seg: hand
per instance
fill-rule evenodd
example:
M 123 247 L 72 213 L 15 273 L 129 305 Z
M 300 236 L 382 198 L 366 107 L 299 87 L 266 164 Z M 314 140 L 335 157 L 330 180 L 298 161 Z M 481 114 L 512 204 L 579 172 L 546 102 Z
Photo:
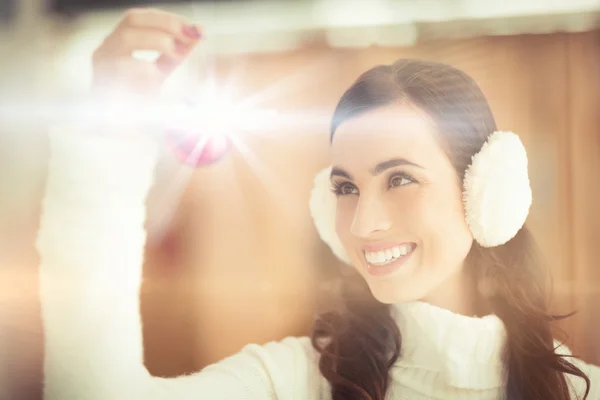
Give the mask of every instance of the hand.
M 187 57 L 200 40 L 201 32 L 199 28 L 181 17 L 164 11 L 153 9 L 132 9 L 127 11 L 123 19 L 113 31 L 105 39 L 93 56 L 93 90 L 101 93 L 130 92 L 143 95 L 156 94 L 164 81 Z M 159 58 L 154 62 L 143 61 L 133 58 L 132 53 L 137 50 L 151 50 L 160 52 Z

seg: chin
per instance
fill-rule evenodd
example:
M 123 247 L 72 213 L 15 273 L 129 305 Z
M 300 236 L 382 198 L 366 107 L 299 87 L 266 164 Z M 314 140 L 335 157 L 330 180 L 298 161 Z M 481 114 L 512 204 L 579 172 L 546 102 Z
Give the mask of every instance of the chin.
M 414 285 L 392 284 L 387 287 L 388 285 L 380 283 L 372 283 L 367 281 L 371 292 L 375 299 L 381 303 L 386 304 L 391 304 L 415 301 L 419 300 L 425 296 L 422 290 L 415 290 Z

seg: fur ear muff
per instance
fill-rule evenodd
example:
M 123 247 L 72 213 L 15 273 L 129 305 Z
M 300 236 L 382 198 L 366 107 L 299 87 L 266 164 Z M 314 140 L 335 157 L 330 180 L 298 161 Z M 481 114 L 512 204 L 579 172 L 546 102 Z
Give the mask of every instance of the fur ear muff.
M 318 173 L 314 180 L 314 186 L 312 190 L 309 202 L 310 212 L 317 230 L 321 238 L 331 249 L 334 254 L 341 260 L 350 266 L 351 262 L 336 233 L 335 224 L 337 203 L 337 199 L 331 188 L 330 177 L 331 167 L 328 167 Z
M 479 152 L 472 158 L 472 162 L 465 174 L 463 198 L 467 223 L 475 240 L 483 247 L 492 247 L 502 245 L 514 237 L 523 226 L 527 218 L 532 202 L 532 193 L 528 173 L 528 161 L 526 151 L 518 135 L 511 132 L 497 131 L 492 134 Z

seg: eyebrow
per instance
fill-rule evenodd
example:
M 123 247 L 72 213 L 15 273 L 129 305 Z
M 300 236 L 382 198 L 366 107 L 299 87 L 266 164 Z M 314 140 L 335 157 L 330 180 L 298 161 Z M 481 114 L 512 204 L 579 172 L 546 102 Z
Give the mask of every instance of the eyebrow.
M 396 158 L 387 160 L 380 163 L 370 170 L 370 173 L 374 176 L 379 175 L 388 169 L 400 166 L 411 166 L 423 169 L 423 167 L 417 164 L 403 158 Z M 337 176 L 345 178 L 349 180 L 353 180 L 352 176 L 348 172 L 343 169 L 339 167 L 333 167 L 331 173 L 330 177 Z

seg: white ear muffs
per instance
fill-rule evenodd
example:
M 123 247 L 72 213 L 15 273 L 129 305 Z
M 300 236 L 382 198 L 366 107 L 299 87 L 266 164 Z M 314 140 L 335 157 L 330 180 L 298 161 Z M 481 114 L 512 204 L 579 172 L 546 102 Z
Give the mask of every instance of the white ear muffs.
M 523 226 L 527 218 L 532 202 L 532 193 L 528 173 L 528 161 L 526 151 L 518 135 L 511 132 L 496 131 L 491 135 L 478 153 L 472 157 L 471 165 L 467 168 L 463 182 L 463 200 L 465 207 L 466 220 L 474 238 L 482 247 L 492 247 L 504 244 L 514 237 Z
M 464 176 L 463 199 L 467 223 L 475 240 L 483 247 L 492 247 L 501 245 L 513 238 L 525 223 L 532 201 L 532 193 L 528 173 L 528 163 L 526 151 L 518 135 L 511 132 L 496 131 L 491 135 L 478 153 L 474 157 Z M 309 202 L 310 212 L 317 230 L 321 238 L 331 249 L 336 256 L 345 263 L 350 264 L 350 260 L 336 232 L 335 225 L 337 198 L 331 190 L 330 178 L 331 166 L 317 173 Z

